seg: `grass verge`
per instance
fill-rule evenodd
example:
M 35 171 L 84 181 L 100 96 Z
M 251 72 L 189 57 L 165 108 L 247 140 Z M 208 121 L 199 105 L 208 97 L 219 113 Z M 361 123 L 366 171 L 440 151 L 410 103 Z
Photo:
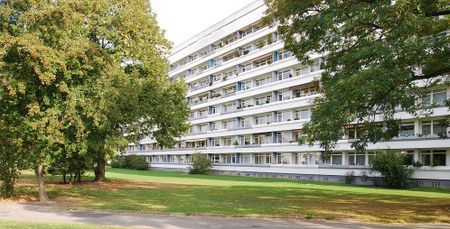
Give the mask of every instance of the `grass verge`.
M 84 209 L 112 210 L 138 212 L 157 212 L 232 216 L 281 217 L 311 219 L 340 220 L 353 220 L 365 222 L 390 223 L 450 223 L 450 190 L 425 188 L 406 190 L 396 190 L 363 186 L 316 182 L 229 176 L 207 176 L 151 171 L 138 171 L 119 169 L 107 169 L 107 176 L 111 181 L 101 183 L 87 182 L 76 185 L 67 185 L 61 184 L 59 179 L 48 177 L 48 190 L 50 198 L 65 203 L 64 207 Z M 36 196 L 34 181 L 29 174 L 20 181 L 19 190 L 22 196 Z

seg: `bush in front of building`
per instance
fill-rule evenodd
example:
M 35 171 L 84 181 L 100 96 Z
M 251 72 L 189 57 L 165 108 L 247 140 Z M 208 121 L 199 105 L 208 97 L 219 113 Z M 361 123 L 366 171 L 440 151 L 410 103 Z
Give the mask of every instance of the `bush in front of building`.
M 193 165 L 191 170 L 190 171 L 191 174 L 202 174 L 204 175 L 209 174 L 212 166 L 212 163 L 208 158 L 206 154 L 196 153 L 194 153 L 192 159 Z
M 148 164 L 144 156 L 134 155 L 129 155 L 131 156 L 126 156 L 120 157 L 116 160 L 111 161 L 111 167 L 114 168 L 122 168 L 140 170 L 144 170 L 148 169 Z
M 410 180 L 413 171 L 404 165 L 405 159 L 405 155 L 395 152 L 389 152 L 383 153 L 379 153 L 373 158 L 372 165 L 372 170 L 379 172 L 382 175 L 384 184 L 391 188 L 408 188 L 410 185 Z

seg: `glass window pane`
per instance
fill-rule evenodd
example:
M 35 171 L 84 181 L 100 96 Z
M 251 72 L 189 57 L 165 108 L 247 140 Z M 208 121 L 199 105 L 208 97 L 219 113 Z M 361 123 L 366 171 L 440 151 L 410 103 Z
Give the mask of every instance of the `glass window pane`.
M 443 92 L 439 92 L 433 93 L 433 104 L 440 105 L 445 105 L 446 98 L 447 96 L 446 97 L 446 93 L 444 90 Z
M 446 154 L 444 153 L 433 153 L 433 166 L 445 166 L 446 164 Z

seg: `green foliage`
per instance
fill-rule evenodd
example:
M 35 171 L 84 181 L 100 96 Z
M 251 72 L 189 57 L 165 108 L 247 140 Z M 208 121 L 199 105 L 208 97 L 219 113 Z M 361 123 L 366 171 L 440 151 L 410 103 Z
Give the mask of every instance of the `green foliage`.
M 354 171 L 350 171 L 352 172 L 347 172 L 345 175 L 345 183 L 348 184 L 353 184 L 355 181 L 355 176 Z
M 319 142 L 321 147 L 328 151 L 335 147 L 338 140 L 343 138 L 342 126 L 356 121 L 366 135 L 352 145 L 358 150 L 363 150 L 369 142 L 375 142 L 397 136 L 399 131 L 398 120 L 394 118 L 395 108 L 399 107 L 413 114 L 423 108 L 419 99 L 433 88 L 444 88 L 449 86 L 450 56 L 450 37 L 447 32 L 450 22 L 448 14 L 448 2 L 440 0 L 363 1 L 265 0 L 269 7 L 265 21 L 270 26 L 274 20 L 279 22 L 278 30 L 285 40 L 285 48 L 293 52 L 304 65 L 310 63 L 310 53 L 326 54 L 323 66 L 324 71 L 321 77 L 323 96 L 315 101 L 315 107 L 310 122 L 303 128 L 307 136 L 306 141 L 311 144 Z M 373 123 L 375 114 L 381 114 L 381 121 L 386 123 L 385 128 Z M 424 86 L 418 86 L 417 81 L 425 79 Z
M 389 187 L 394 188 L 408 188 L 410 185 L 410 178 L 412 174 L 412 170 L 411 170 L 404 166 L 405 156 L 399 153 L 393 152 L 389 152 L 385 153 L 377 153 L 372 162 L 372 170 L 379 172 L 383 176 L 383 180 L 385 184 Z
M 174 138 L 179 136 L 187 130 L 188 126 L 186 122 L 189 112 L 184 96 L 186 92 L 186 86 L 180 81 L 170 83 L 167 72 L 170 42 L 166 41 L 147 0 L 108 0 L 100 1 L 78 0 L 56 1 L 22 0 L 18 1 L 2 1 L 0 8 L 0 111 L 0 131 L 8 129 L 17 134 L 16 140 L 29 149 L 23 151 L 27 162 L 33 162 L 34 166 L 52 163 L 55 167 L 68 168 L 67 164 L 61 164 L 61 159 L 79 157 L 79 172 L 83 171 L 87 162 L 95 161 L 96 175 L 103 179 L 105 161 L 130 142 L 148 135 L 154 129 L 158 130 L 154 135 L 161 145 L 170 146 L 175 142 Z M 8 139 L 0 138 L 0 145 L 6 144 Z
M 0 137 L 1 141 L 0 148 L 0 196 L 2 197 L 9 198 L 15 195 L 14 185 L 17 178 L 20 173 L 20 171 L 28 167 L 29 164 L 27 160 L 27 147 L 16 137 L 20 132 L 25 130 L 4 125 L 5 122 L 0 121 Z M 6 119 L 2 120 L 5 121 Z
M 205 175 L 210 173 L 210 170 L 212 166 L 212 163 L 208 158 L 206 154 L 196 153 L 194 153 L 192 158 L 193 164 L 192 168 L 190 171 L 191 174 L 201 174 Z
M 131 156 L 123 156 L 111 162 L 111 167 L 114 168 L 123 168 L 139 170 L 147 170 L 149 165 L 145 158 L 145 156 L 133 155 L 129 155 Z
M 65 183 L 74 181 L 81 182 L 83 176 L 88 170 L 92 168 L 93 163 L 92 158 L 88 157 L 88 155 L 82 155 L 77 152 L 70 153 L 66 152 L 61 152 L 57 153 L 53 152 L 52 157 L 49 163 L 47 170 L 49 174 L 56 175 L 62 175 Z M 67 180 L 67 176 L 69 176 L 69 180 Z

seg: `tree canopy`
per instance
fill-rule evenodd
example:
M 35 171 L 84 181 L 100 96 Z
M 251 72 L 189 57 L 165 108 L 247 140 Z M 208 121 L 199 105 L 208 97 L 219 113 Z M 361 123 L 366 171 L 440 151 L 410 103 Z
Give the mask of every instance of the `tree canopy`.
M 322 54 L 325 60 L 321 77 L 323 96 L 315 101 L 311 121 L 304 126 L 306 136 L 303 140 L 310 143 L 318 142 L 327 151 L 335 147 L 338 140 L 342 139 L 344 125 L 354 123 L 366 134 L 352 145 L 358 149 L 364 149 L 368 143 L 395 137 L 399 131 L 399 121 L 394 115 L 396 111 L 403 110 L 413 114 L 420 112 L 423 108 L 420 98 L 434 88 L 444 88 L 449 86 L 450 52 L 448 31 L 450 22 L 448 1 L 442 0 L 425 1 L 421 0 L 378 0 L 368 1 L 334 0 L 327 1 L 321 0 L 265 0 L 268 7 L 266 21 L 270 23 L 274 21 L 279 24 L 279 32 L 284 36 L 285 48 L 292 51 L 301 62 L 308 63 L 312 53 Z
M 104 166 L 108 155 L 112 155 L 132 141 L 148 135 L 154 130 L 156 139 L 163 145 L 172 145 L 175 137 L 180 136 L 187 128 L 188 107 L 184 97 L 186 89 L 182 82 L 170 82 L 167 74 L 168 62 L 166 58 L 170 49 L 170 42 L 165 39 L 147 0 L 106 0 L 100 1 L 78 0 L 54 1 L 26 0 L 12 1 L 0 0 L 0 128 L 12 131 L 14 137 L 12 142 L 2 136 L 1 144 L 7 143 L 12 146 L 19 147 L 18 142 L 28 148 L 27 160 L 31 162 L 36 169 L 37 176 L 42 178 L 43 168 L 51 157 L 59 159 L 83 156 L 95 163 L 97 180 L 104 180 Z

